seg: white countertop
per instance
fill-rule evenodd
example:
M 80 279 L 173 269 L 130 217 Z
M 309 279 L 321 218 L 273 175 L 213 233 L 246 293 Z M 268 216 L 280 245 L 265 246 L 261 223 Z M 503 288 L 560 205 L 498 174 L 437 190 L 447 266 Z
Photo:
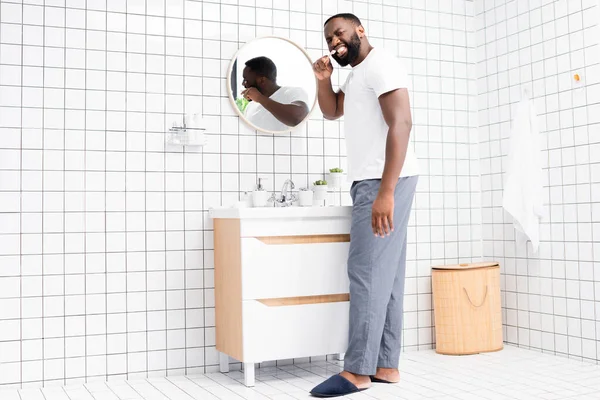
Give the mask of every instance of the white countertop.
M 233 219 L 266 219 L 289 218 L 326 218 L 331 217 L 346 218 L 351 216 L 352 206 L 332 206 L 328 207 L 259 207 L 237 208 L 214 208 L 209 210 L 209 216 L 214 219 L 226 218 Z

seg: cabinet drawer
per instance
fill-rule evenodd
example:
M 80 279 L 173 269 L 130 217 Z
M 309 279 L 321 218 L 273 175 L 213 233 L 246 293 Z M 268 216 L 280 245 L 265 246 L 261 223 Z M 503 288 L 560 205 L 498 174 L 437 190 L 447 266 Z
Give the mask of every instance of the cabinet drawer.
M 349 246 L 346 235 L 335 235 L 331 236 L 273 238 L 241 238 L 242 277 L 242 296 L 244 300 L 346 293 L 349 291 L 349 282 L 347 274 L 347 262 Z
M 334 218 L 294 218 L 266 220 L 256 219 L 248 219 L 241 220 L 240 232 L 242 237 L 277 236 L 304 235 L 319 235 L 346 234 L 350 232 L 351 226 L 351 219 L 348 217 L 338 217 Z
M 325 303 L 279 306 L 268 306 L 258 301 L 244 301 L 242 306 L 243 312 L 243 334 L 244 362 L 256 362 L 343 353 L 346 351 L 348 334 L 349 306 L 349 301 Z

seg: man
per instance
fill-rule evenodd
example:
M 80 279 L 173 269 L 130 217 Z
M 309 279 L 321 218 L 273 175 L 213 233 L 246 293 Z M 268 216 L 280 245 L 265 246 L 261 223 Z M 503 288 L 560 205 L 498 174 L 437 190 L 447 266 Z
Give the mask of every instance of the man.
M 350 284 L 350 322 L 349 342 L 342 373 L 331 377 L 313 389 L 310 394 L 319 397 L 330 397 L 344 395 L 369 388 L 372 382 L 394 383 L 399 381 L 398 365 L 400 356 L 406 256 L 407 227 L 418 177 L 418 161 L 408 143 L 412 125 L 408 91 L 409 79 L 399 59 L 388 54 L 384 49 L 371 46 L 359 19 L 351 14 L 338 14 L 328 19 L 323 28 L 329 51 L 335 51 L 333 57 L 340 66 L 351 65 L 352 70 L 339 92 L 333 92 L 331 81 L 333 66 L 327 54 L 312 65 L 318 81 L 318 101 L 325 119 L 345 118 L 344 124 L 353 207 L 348 269 Z
M 307 95 L 301 88 L 291 87 L 280 87 L 277 83 L 277 69 L 272 60 L 266 57 L 257 57 L 246 61 L 243 73 L 243 85 L 246 89 L 241 93 L 245 98 L 251 101 L 246 108 L 246 117 L 251 123 L 260 128 L 270 131 L 288 131 L 303 121 L 309 112 Z

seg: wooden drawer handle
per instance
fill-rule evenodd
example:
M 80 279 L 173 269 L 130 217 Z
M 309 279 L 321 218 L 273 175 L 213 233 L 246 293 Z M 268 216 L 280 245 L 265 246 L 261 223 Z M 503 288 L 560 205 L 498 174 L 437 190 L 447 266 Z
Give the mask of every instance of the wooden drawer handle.
M 264 244 L 271 245 L 298 244 L 325 243 L 337 243 L 350 242 L 350 234 L 332 234 L 330 235 L 310 235 L 288 236 L 273 236 L 255 237 Z
M 348 293 L 344 294 L 322 295 L 312 296 L 292 297 L 284 298 L 258 299 L 257 301 L 269 307 L 274 307 L 296 305 L 313 304 L 317 304 L 337 302 L 344 302 L 349 301 L 349 294 Z
M 481 307 L 485 302 L 487 296 L 488 290 L 488 286 L 486 285 L 485 289 L 485 293 L 482 301 L 481 304 L 477 305 L 474 304 L 471 299 L 466 289 L 466 288 L 463 287 L 463 289 L 467 297 L 467 298 L 471 305 L 477 308 Z

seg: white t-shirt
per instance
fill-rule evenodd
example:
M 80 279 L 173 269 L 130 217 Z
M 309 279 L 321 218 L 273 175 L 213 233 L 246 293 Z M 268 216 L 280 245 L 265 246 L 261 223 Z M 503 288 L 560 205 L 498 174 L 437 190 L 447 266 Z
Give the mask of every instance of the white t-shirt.
M 344 124 L 348 161 L 348 178 L 349 182 L 370 179 L 381 179 L 384 171 L 387 134 L 389 129 L 385 121 L 379 101 L 379 96 L 390 91 L 401 88 L 409 88 L 410 81 L 407 73 L 400 60 L 396 57 L 386 53 L 384 49 L 373 48 L 362 62 L 353 68 L 346 81 L 340 89 L 345 93 L 344 106 Z M 400 177 L 418 175 L 419 171 L 418 160 L 410 144 L 409 144 Z
M 281 122 L 266 109 L 261 105 L 252 101 L 247 105 L 245 112 L 246 118 L 255 125 L 261 128 L 272 131 L 288 131 L 293 128 Z M 277 91 L 270 96 L 270 99 L 282 104 L 291 104 L 298 101 L 303 102 L 308 106 L 308 95 L 302 88 L 296 87 L 280 87 Z

